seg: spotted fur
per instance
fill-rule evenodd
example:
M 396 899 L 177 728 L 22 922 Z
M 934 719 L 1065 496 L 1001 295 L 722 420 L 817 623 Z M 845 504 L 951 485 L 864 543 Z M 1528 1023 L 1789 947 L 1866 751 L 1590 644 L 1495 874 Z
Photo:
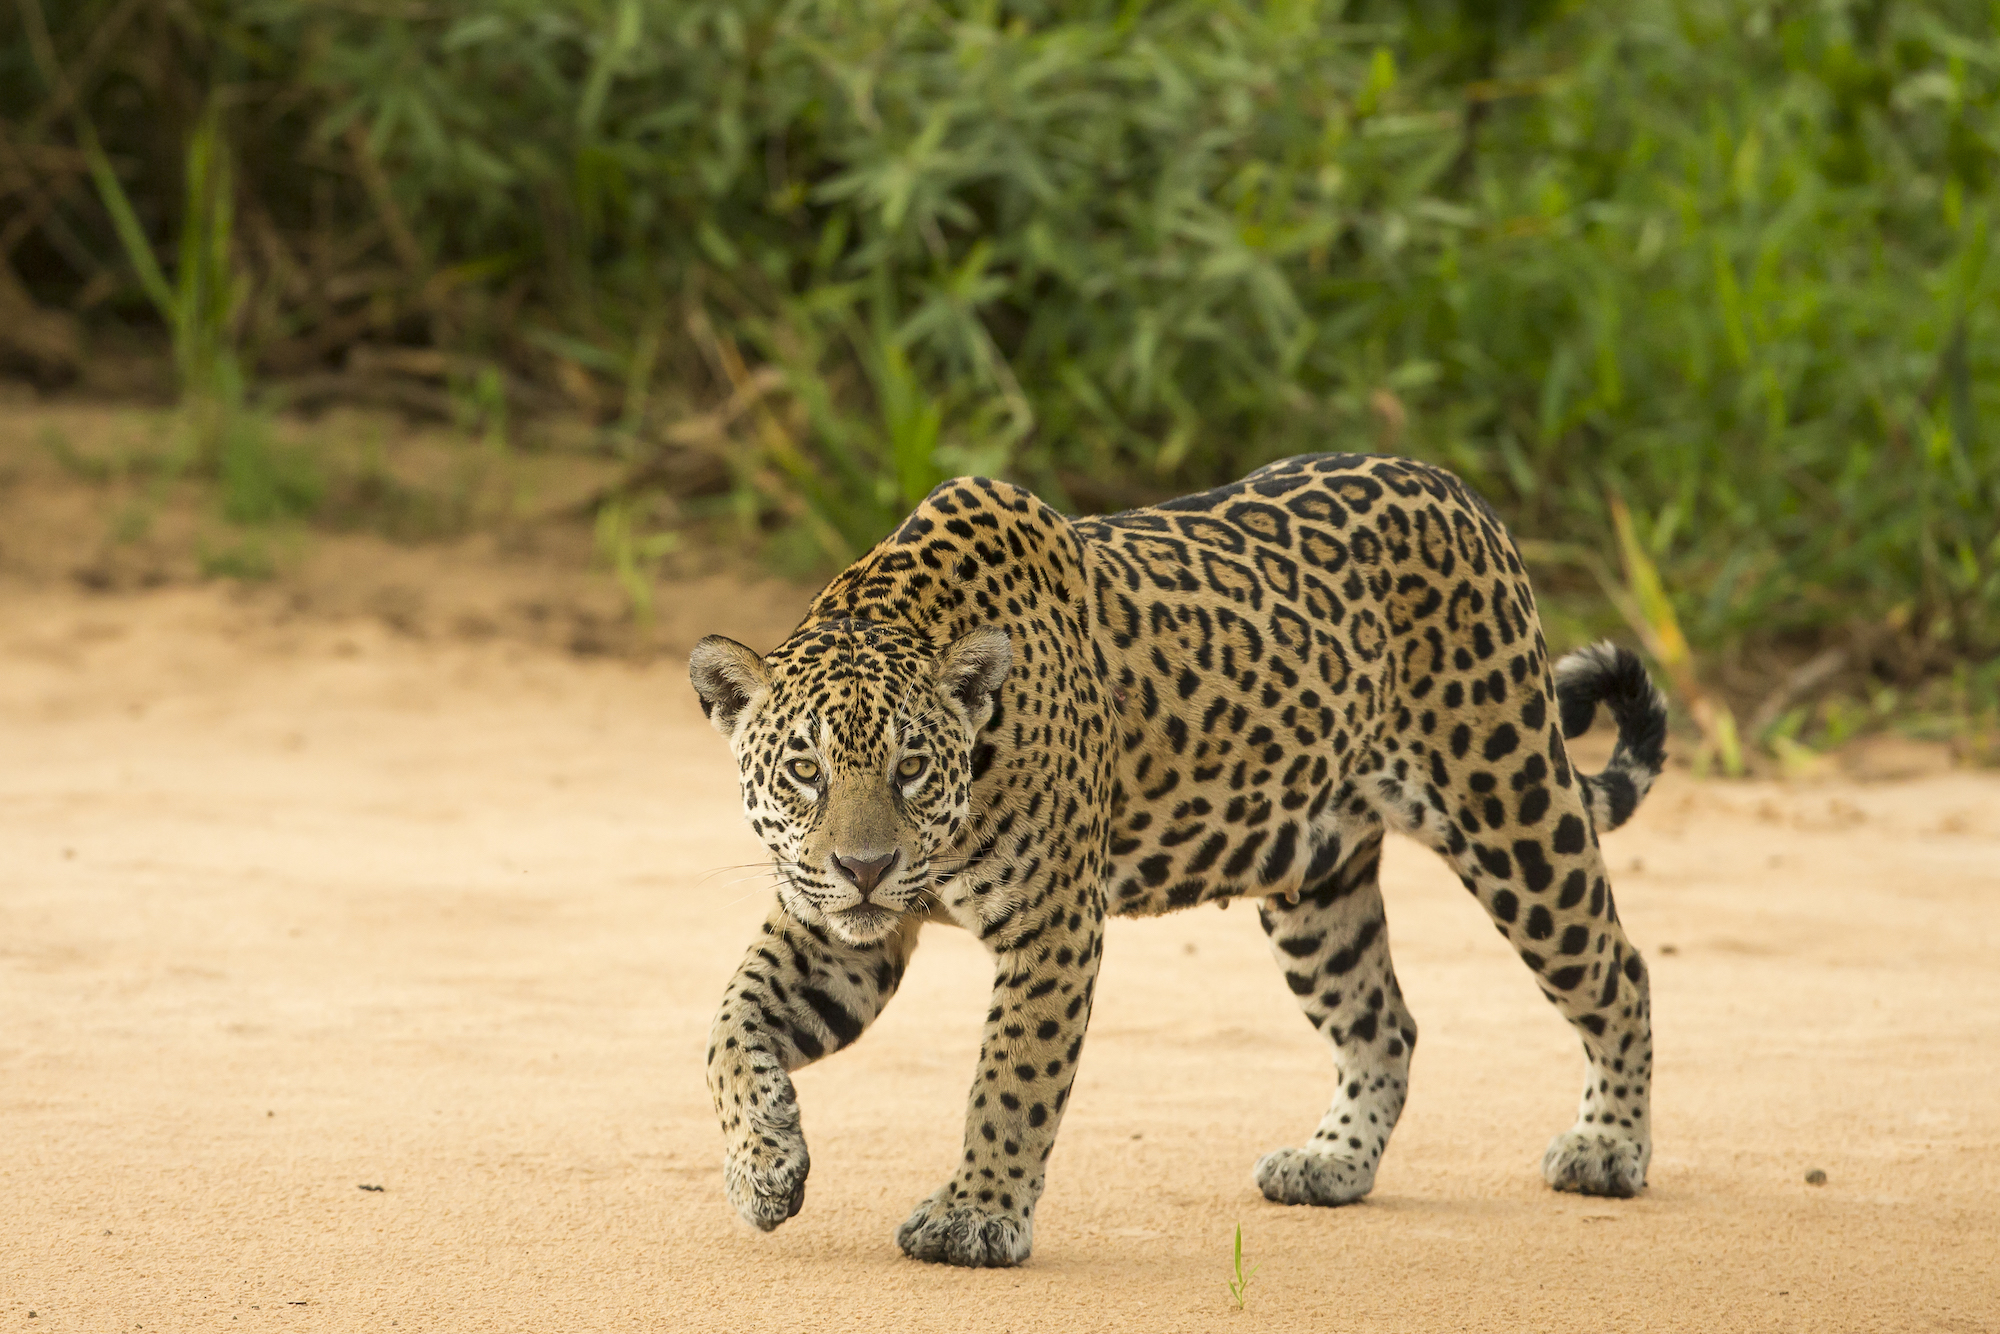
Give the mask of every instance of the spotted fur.
M 1646 1181 L 1651 1055 L 1647 971 L 1618 923 L 1597 835 L 1627 818 L 1663 764 L 1664 704 L 1631 653 L 1601 645 L 1550 665 L 1519 554 L 1490 509 L 1446 471 L 1393 457 L 1322 455 L 1285 460 L 1213 491 L 1106 518 L 1068 520 L 1019 487 L 975 477 L 944 483 L 891 535 L 822 591 L 796 633 L 767 657 L 715 636 L 696 646 L 691 673 L 706 710 L 738 759 L 745 813 L 781 872 L 777 903 L 730 985 L 712 1029 L 708 1081 L 726 1138 L 725 1190 L 743 1217 L 768 1230 L 800 1209 L 809 1163 L 789 1072 L 855 1041 L 893 995 L 924 923 L 970 929 L 990 950 L 996 975 L 957 1168 L 897 1232 L 908 1255 L 963 1265 L 1017 1265 L 1030 1254 L 1034 1213 L 1089 1021 L 1107 914 L 1142 916 L 1254 897 L 1276 962 L 1340 1071 L 1334 1100 L 1307 1143 L 1265 1154 L 1253 1175 L 1270 1200 L 1334 1206 L 1366 1195 L 1403 1104 L 1417 1031 L 1393 974 L 1377 874 L 1385 830 L 1405 832 L 1445 857 L 1582 1039 L 1589 1070 L 1576 1123 L 1549 1145 L 1542 1173 L 1554 1188 L 1627 1197 Z M 1563 739 L 1587 726 L 1601 702 L 1619 725 L 1619 749 L 1602 775 L 1573 771 Z

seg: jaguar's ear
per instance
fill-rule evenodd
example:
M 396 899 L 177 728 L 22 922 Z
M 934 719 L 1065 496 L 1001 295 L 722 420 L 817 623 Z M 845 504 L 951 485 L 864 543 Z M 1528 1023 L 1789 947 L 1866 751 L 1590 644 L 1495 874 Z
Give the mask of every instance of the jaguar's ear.
M 759 694 L 769 687 L 769 673 L 765 663 L 754 651 L 739 643 L 719 635 L 710 635 L 699 641 L 692 651 L 690 662 L 690 678 L 710 723 L 726 738 L 733 738 L 738 722 Z
M 995 693 L 1006 678 L 1012 664 L 1011 640 L 1005 628 L 990 625 L 973 629 L 948 646 L 941 657 L 939 668 L 940 686 L 971 732 L 977 733 L 992 716 Z

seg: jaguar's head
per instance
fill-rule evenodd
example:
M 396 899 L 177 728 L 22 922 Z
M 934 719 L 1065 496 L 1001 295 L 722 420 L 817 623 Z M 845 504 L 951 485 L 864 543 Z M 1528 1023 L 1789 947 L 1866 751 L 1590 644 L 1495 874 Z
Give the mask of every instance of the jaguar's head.
M 703 638 L 692 651 L 690 675 L 705 712 L 738 759 L 745 817 L 772 854 L 784 907 L 804 923 L 822 923 L 850 943 L 867 944 L 892 932 L 903 914 L 925 907 L 925 892 L 960 869 L 955 842 L 968 817 L 978 735 L 994 716 L 997 692 L 1013 662 L 1009 636 L 997 626 L 974 629 L 940 651 L 918 635 L 861 619 L 805 627 L 765 658 L 721 635 Z

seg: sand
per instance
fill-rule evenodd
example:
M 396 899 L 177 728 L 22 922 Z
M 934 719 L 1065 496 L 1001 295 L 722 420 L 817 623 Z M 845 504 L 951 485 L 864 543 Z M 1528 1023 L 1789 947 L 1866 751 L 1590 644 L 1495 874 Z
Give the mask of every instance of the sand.
M 1272 1206 L 1250 1184 L 1256 1156 L 1309 1134 L 1332 1088 L 1328 1055 L 1295 1010 L 1247 907 L 1112 924 L 1094 1024 L 1025 1269 L 966 1273 L 903 1259 L 892 1233 L 953 1163 L 989 976 L 979 947 L 951 929 L 928 930 L 902 994 L 859 1045 L 798 1076 L 814 1167 L 805 1212 L 770 1236 L 749 1230 L 726 1205 L 700 1059 L 710 1012 L 771 896 L 736 810 L 733 772 L 672 659 L 640 665 L 507 641 L 411 637 L 370 618 L 291 617 L 211 587 L 101 596 L 8 584 L 0 606 L 0 1328 L 30 1330 L 898 1330 L 1997 1330 L 2000 1312 L 2000 775 L 1956 772 L 1898 784 L 1702 784 L 1673 773 L 1609 847 L 1623 919 L 1653 965 L 1658 1052 L 1653 1184 L 1633 1202 L 1554 1195 L 1535 1172 L 1542 1145 L 1570 1121 L 1583 1063 L 1570 1034 L 1444 866 L 1408 843 L 1391 847 L 1384 879 L 1400 974 L 1422 1029 L 1410 1103 L 1369 1201 L 1340 1211 Z M 670 609 L 766 647 L 781 626 L 767 598 Z M 1237 1225 L 1256 1273 L 1240 1313 L 1224 1287 Z

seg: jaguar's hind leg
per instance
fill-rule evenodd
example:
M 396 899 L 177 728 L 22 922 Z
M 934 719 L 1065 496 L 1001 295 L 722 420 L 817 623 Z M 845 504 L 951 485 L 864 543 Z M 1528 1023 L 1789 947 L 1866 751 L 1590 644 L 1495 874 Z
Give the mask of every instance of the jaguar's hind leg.
M 1620 926 L 1584 783 L 1570 768 L 1559 737 L 1548 737 L 1540 747 L 1488 766 L 1472 763 L 1454 787 L 1427 786 L 1419 797 L 1412 786 L 1381 779 L 1382 807 L 1398 827 L 1427 843 L 1449 861 L 1581 1040 L 1589 1064 L 1575 1124 L 1550 1143 L 1541 1162 L 1544 1178 L 1554 1189 L 1628 1198 L 1644 1187 L 1651 1150 L 1649 1100 L 1652 1063 L 1649 980 L 1644 962 Z M 1491 761 L 1505 747 L 1488 743 L 1481 753 Z M 1512 746 L 1512 725 L 1498 729 Z
M 1558 1190 L 1618 1197 L 1631 1197 L 1645 1186 L 1652 1149 L 1649 1112 L 1653 1054 L 1648 970 L 1619 922 L 1601 854 L 1591 833 L 1588 850 L 1564 877 L 1550 925 L 1545 926 L 1538 906 L 1527 909 L 1525 961 L 1536 971 L 1543 993 L 1576 1029 L 1587 1056 L 1587 1072 L 1574 1126 L 1549 1142 L 1540 1166 L 1547 1184 Z
M 1383 827 L 1375 822 L 1326 877 L 1305 887 L 1296 903 L 1281 895 L 1266 899 L 1259 915 L 1274 955 L 1308 1019 L 1332 1047 L 1341 1083 L 1312 1140 L 1301 1147 L 1275 1149 L 1257 1162 L 1254 1179 L 1267 1198 L 1286 1204 L 1338 1205 L 1358 1200 L 1371 1189 L 1383 1152 L 1404 1105 L 1416 1027 L 1405 1005 L 1392 968 L 1378 877 Z

